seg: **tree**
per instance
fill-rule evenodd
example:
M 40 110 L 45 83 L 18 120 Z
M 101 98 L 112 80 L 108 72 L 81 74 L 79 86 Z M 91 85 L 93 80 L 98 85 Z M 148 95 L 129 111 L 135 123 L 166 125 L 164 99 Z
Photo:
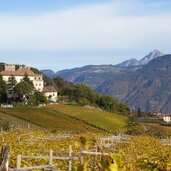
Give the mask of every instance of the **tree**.
M 126 121 L 126 125 L 125 126 L 127 130 L 126 129 L 126 133 L 132 135 L 132 134 L 136 134 L 137 132 L 137 128 L 138 124 L 136 116 L 134 114 L 130 114 L 132 115 L 129 115 Z
M 124 115 L 126 115 L 126 116 L 130 114 L 131 113 L 129 108 L 126 104 L 122 103 L 121 103 L 117 106 L 119 106 L 118 111 Z
M 8 85 L 8 89 L 10 89 L 14 88 L 17 83 L 17 82 L 14 76 L 12 74 L 10 78 L 9 76 L 8 84 L 6 85 Z
M 87 86 L 83 84 L 81 84 L 77 86 L 76 91 L 76 95 L 75 93 L 76 98 L 78 101 L 78 102 L 82 101 L 90 104 L 95 104 L 96 100 L 96 93 Z
M 23 81 L 27 82 L 28 83 L 33 86 L 34 86 L 33 81 L 30 80 L 26 72 L 25 75 L 23 79 Z
M 6 94 L 7 90 L 7 86 L 5 81 L 3 80 L 1 74 L 0 77 L 0 102 L 6 102 L 7 96 L 7 92 Z
M 40 105 L 38 104 L 43 104 L 47 103 L 47 99 L 46 96 L 42 95 L 44 94 L 38 91 L 35 91 L 33 95 L 31 96 L 30 97 L 28 101 L 28 105 L 33 106 Z
M 99 101 L 99 106 L 106 110 L 110 111 L 114 111 L 114 102 L 112 97 L 110 96 L 101 96 L 100 100 Z
M 34 95 L 33 96 L 35 100 L 36 105 L 39 104 L 47 103 L 47 99 L 45 95 L 44 97 L 44 94 L 38 91 L 35 91 Z
M 14 88 L 14 90 L 20 98 L 22 101 L 27 100 L 28 100 L 33 93 L 34 89 L 34 86 L 25 81 L 21 81 L 21 82 L 17 84 Z

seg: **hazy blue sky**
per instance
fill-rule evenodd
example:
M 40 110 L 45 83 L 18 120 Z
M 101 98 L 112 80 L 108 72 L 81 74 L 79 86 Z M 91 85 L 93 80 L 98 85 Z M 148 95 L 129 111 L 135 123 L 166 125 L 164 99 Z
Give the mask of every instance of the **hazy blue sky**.
M 56 71 L 58 70 L 86 65 L 93 64 L 115 64 L 127 59 L 132 58 L 140 59 L 154 49 L 158 49 L 166 53 L 171 53 L 171 0 L 0 0 L 0 62 L 26 64 L 42 69 L 49 68 Z

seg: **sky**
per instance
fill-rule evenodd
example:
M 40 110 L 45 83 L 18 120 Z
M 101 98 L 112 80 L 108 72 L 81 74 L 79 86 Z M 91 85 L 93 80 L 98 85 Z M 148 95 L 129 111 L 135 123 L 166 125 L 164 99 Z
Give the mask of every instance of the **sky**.
M 131 58 L 135 58 L 139 59 L 150 53 L 153 49 L 157 49 L 165 53 L 171 53 L 171 9 L 171 0 L 23 0 L 0 0 L 0 62 L 19 64 L 23 64 L 35 67 L 39 69 L 51 69 L 55 71 L 88 65 L 115 64 Z

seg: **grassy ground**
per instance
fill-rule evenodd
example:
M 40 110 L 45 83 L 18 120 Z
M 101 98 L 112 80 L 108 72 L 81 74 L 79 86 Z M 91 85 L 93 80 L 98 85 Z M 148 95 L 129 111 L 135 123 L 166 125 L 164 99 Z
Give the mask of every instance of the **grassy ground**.
M 13 116 L 39 126 L 43 128 L 60 131 L 83 131 L 81 132 L 90 131 L 94 131 L 96 132 L 100 130 L 115 131 L 115 132 L 119 130 L 119 131 L 123 130 L 125 117 L 111 113 L 99 110 L 99 109 L 86 108 L 84 107 L 65 105 L 49 105 L 49 106 L 38 108 L 31 108 L 27 107 L 19 108 L 14 108 L 0 109 L 0 112 L 3 113 Z

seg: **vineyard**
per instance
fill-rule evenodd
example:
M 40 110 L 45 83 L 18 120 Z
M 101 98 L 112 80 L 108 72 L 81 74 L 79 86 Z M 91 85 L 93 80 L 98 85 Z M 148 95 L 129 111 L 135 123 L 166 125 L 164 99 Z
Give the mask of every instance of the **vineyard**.
M 48 129 L 53 131 L 57 130 L 58 131 L 84 131 L 91 131 L 95 129 L 85 124 L 75 120 L 58 112 L 54 112 L 54 111 L 50 109 L 38 108 L 14 108 L 12 109 L 6 109 L 2 111 L 1 112 L 15 117 L 23 120 L 38 126 L 43 129 Z
M 12 130 L 10 132 L 1 132 L 1 136 L 0 143 L 2 146 L 4 143 L 11 149 L 10 156 L 10 163 L 9 161 L 10 170 L 15 170 L 18 166 L 20 171 L 21 169 L 29 167 L 35 168 L 39 166 L 39 169 L 50 164 L 48 163 L 53 163 L 53 169 L 56 170 L 89 171 L 95 171 L 93 170 L 102 171 L 147 171 L 171 171 L 171 146 L 164 144 L 159 140 L 155 138 L 151 137 L 143 136 L 138 136 L 132 137 L 127 141 L 113 141 L 111 148 L 106 148 L 100 143 L 100 139 L 107 135 L 101 134 L 84 134 L 70 134 L 66 135 L 58 134 L 52 134 L 45 131 Z M 17 164 L 17 158 L 19 159 L 20 156 L 20 160 Z
M 123 116 L 93 108 L 94 109 L 91 109 L 83 107 L 76 106 L 62 105 L 50 105 L 50 106 L 38 108 L 31 108 L 25 107 L 21 108 L 16 108 L 0 109 L 0 112 L 3 113 L 22 119 L 28 122 L 43 128 L 59 131 L 77 131 L 82 132 L 93 131 L 97 132 L 101 131 L 106 132 L 120 132 L 124 130 L 124 123 L 125 117 Z
M 61 105 L 55 105 L 46 107 L 46 108 L 50 108 L 57 112 L 61 112 L 70 116 L 77 118 L 81 120 L 86 121 L 91 124 L 101 127 L 107 130 L 116 131 L 122 131 L 124 127 L 124 124 L 126 117 L 117 114 L 111 113 L 94 108 L 88 107 L 73 106 L 67 105 L 63 105 L 59 104 Z
M 15 127 L 16 128 L 18 127 L 23 128 L 25 129 L 29 127 L 30 129 L 35 130 L 39 130 L 43 129 L 43 128 L 35 124 L 33 124 L 27 121 L 20 118 L 16 117 L 15 116 L 3 113 L 0 113 L 0 125 L 3 125 L 5 123 L 9 123 L 11 128 Z
M 4 145 L 10 149 L 9 171 L 40 170 L 45 169 L 43 170 L 70 171 L 154 171 L 171 171 L 171 139 L 165 139 L 161 140 L 148 136 L 134 136 L 122 135 L 116 136 L 116 134 L 124 132 L 125 117 L 117 114 L 106 112 L 100 109 L 94 107 L 86 106 L 82 107 L 78 106 L 61 105 L 50 105 L 45 107 L 37 108 L 19 107 L 21 108 L 0 108 L 1 121 L 6 120 L 11 124 L 14 124 L 22 126 L 17 128 L 11 127 L 9 131 L 3 132 L 0 133 L 0 143 L 1 147 Z M 30 127 L 26 128 L 29 123 Z

